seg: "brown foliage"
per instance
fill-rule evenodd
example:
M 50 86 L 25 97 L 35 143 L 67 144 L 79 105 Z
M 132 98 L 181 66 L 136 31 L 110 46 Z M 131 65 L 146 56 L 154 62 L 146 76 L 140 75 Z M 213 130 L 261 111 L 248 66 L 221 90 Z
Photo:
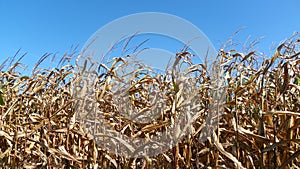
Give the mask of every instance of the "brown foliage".
M 97 146 L 91 134 L 85 132 L 83 128 L 75 119 L 74 99 L 72 93 L 75 76 L 73 67 L 69 65 L 58 69 L 34 71 L 32 76 L 24 76 L 15 71 L 19 63 L 13 64 L 10 70 L 0 72 L 0 166 L 15 168 L 112 168 L 203 168 L 207 167 L 220 168 L 300 168 L 300 162 L 300 130 L 300 69 L 299 40 L 295 36 L 278 47 L 274 55 L 260 64 L 258 52 L 252 51 L 245 54 L 220 50 L 219 57 L 220 67 L 224 69 L 226 93 L 226 102 L 222 111 L 218 116 L 219 120 L 218 127 L 212 134 L 209 140 L 202 143 L 199 139 L 202 128 L 208 114 L 207 107 L 211 98 L 208 94 L 211 89 L 210 75 L 207 73 L 205 65 L 191 65 L 193 71 L 200 71 L 198 79 L 202 79 L 198 92 L 201 111 L 192 126 L 194 131 L 173 148 L 155 157 L 133 158 L 129 159 L 110 153 Z M 114 108 L 109 97 L 109 76 L 103 76 L 116 65 L 112 65 L 103 75 L 98 87 L 101 91 L 98 96 L 100 108 L 103 112 L 107 111 L 108 118 L 113 115 L 119 118 L 121 125 L 111 124 L 120 131 L 129 123 L 133 134 L 141 133 L 150 135 L 160 131 L 168 125 L 172 117 L 166 113 L 158 123 L 139 125 L 120 117 Z M 132 93 L 140 92 L 142 97 L 150 96 L 146 87 L 140 88 L 146 84 L 155 85 L 169 93 L 168 102 L 171 106 L 176 99 L 181 97 L 179 86 L 173 81 L 167 82 L 161 78 L 150 76 L 144 76 L 136 83 L 131 88 Z M 140 108 L 145 108 L 147 103 L 132 97 L 133 105 Z M 115 62 L 125 62 L 121 58 Z

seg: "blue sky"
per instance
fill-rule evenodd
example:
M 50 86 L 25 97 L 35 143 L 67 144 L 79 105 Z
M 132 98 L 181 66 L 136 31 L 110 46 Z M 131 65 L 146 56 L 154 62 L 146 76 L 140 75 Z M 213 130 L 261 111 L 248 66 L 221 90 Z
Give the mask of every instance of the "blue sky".
M 264 37 L 257 47 L 260 51 L 270 54 L 270 48 L 273 43 L 277 44 L 294 33 L 300 30 L 300 16 L 299 11 L 300 1 L 294 0 L 283 1 L 275 0 L 264 1 L 254 0 L 250 1 L 226 0 L 212 0 L 208 1 L 194 0 L 186 1 L 172 0 L 156 0 L 150 1 L 142 0 L 138 1 L 120 0 L 103 1 L 99 0 L 95 1 L 64 0 L 34 1 L 30 0 L 24 1 L 10 1 L 0 0 L 0 63 L 9 56 L 13 56 L 20 47 L 22 53 L 29 52 L 22 62 L 30 65 L 36 61 L 45 53 L 55 53 L 59 56 L 70 50 L 72 46 L 78 45 L 79 50 L 93 33 L 106 24 L 113 20 L 126 15 L 141 12 L 162 12 L 176 15 L 191 22 L 201 29 L 208 37 L 217 49 L 236 31 L 241 28 L 245 28 L 236 38 L 236 42 L 244 42 L 250 35 L 252 40 L 257 38 Z

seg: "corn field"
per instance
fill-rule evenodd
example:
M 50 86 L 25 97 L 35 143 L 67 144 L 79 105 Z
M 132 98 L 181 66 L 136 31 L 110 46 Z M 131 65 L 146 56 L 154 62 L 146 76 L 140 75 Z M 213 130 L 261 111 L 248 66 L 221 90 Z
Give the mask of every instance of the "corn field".
M 182 99 L 199 105 L 199 110 L 193 124 L 188 124 L 191 132 L 173 147 L 153 157 L 148 156 L 132 158 L 127 158 L 111 152 L 98 145 L 94 138 L 93 134 L 89 133 L 76 117 L 76 99 L 74 95 L 74 88 L 81 77 L 75 73 L 76 65 L 68 64 L 49 70 L 39 68 L 39 64 L 49 55 L 44 55 L 36 65 L 31 75 L 24 75 L 17 69 L 20 65 L 21 58 L 5 69 L 4 66 L 8 64 L 8 59 L 0 67 L 0 168 L 125 168 L 172 168 L 176 169 L 183 168 L 276 168 L 280 169 L 295 168 L 300 168 L 300 39 L 297 33 L 276 48 L 275 54 L 267 59 L 261 59 L 261 54 L 256 51 L 240 52 L 233 49 L 220 49 L 218 55 L 218 67 L 223 70 L 225 90 L 222 111 L 217 115 L 218 119 L 217 128 L 211 132 L 207 140 L 202 142 L 200 138 L 204 125 L 209 114 L 208 108 L 212 100 L 212 75 L 205 64 L 195 64 L 189 63 L 189 72 L 198 72 L 194 78 L 198 81 L 197 99 L 190 99 L 183 96 L 181 91 L 186 89 L 177 84 L 176 77 L 169 81 L 167 75 L 154 76 L 149 74 L 144 75 L 132 80 L 130 91 L 131 106 L 140 110 L 148 106 L 151 85 L 157 90 L 161 90 L 167 95 L 166 106 L 159 119 L 152 123 L 137 123 L 124 118 L 115 107 L 111 91 L 112 79 L 116 79 L 120 76 L 114 71 L 127 64 L 126 58 L 114 58 L 111 65 L 99 65 L 104 71 L 95 73 L 96 78 L 94 84 L 99 91 L 95 98 L 98 108 L 107 119 L 115 118 L 117 122 L 111 120 L 111 127 L 117 131 L 122 132 L 129 137 L 146 137 L 151 140 L 154 135 L 168 129 L 176 112 L 181 113 L 179 104 Z M 188 52 L 178 53 L 174 67 L 185 61 Z M 140 98 L 133 97 L 135 93 L 139 93 Z M 178 107 L 172 109 L 173 105 Z

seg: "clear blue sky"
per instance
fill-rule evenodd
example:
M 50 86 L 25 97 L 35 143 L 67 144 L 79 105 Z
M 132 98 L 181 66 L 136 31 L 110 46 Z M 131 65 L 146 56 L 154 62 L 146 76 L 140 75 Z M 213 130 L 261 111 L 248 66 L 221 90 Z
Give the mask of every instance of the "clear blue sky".
M 208 37 L 217 49 L 239 28 L 246 27 L 237 38 L 237 42 L 241 42 L 245 41 L 247 36 L 251 35 L 252 40 L 263 36 L 264 38 L 258 46 L 261 51 L 269 54 L 269 48 L 273 42 L 277 44 L 291 35 L 300 30 L 300 1 L 296 0 L 281 1 L 277 0 L 253 0 L 249 1 L 233 0 L 211 0 L 207 1 L 197 0 L 190 0 L 185 1 L 181 0 L 154 0 L 150 1 L 142 0 L 137 1 L 129 0 L 108 0 L 104 1 L 98 0 L 91 1 L 67 0 L 36 1 L 28 0 L 10 1 L 0 0 L 0 64 L 7 56 L 13 56 L 20 47 L 21 53 L 28 52 L 28 54 L 22 61 L 28 64 L 33 63 L 46 52 L 62 55 L 73 46 L 79 45 L 79 50 L 83 46 L 87 39 L 96 31 L 108 22 L 123 16 L 140 12 L 161 12 L 173 14 L 183 18 L 191 22 L 201 29 Z

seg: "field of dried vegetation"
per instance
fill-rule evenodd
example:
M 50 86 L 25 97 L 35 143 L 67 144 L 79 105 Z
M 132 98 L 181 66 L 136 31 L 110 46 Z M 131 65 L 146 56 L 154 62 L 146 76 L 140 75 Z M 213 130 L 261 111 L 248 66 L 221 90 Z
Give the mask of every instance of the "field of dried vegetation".
M 25 75 L 19 72 L 20 59 L 10 64 L 9 69 L 3 66 L 8 65 L 9 60 L 3 63 L 0 68 L 0 168 L 132 168 L 225 168 L 278 168 L 282 169 L 291 168 L 300 168 L 300 37 L 297 33 L 276 48 L 274 55 L 265 60 L 258 51 L 251 51 L 244 53 L 229 49 L 220 49 L 218 56 L 218 66 L 224 72 L 225 103 L 217 114 L 219 120 L 216 128 L 205 142 L 199 140 L 201 131 L 209 115 L 208 108 L 211 101 L 212 80 L 205 64 L 190 64 L 189 71 L 198 72 L 199 86 L 197 100 L 189 100 L 199 106 L 200 111 L 194 123 L 189 124 L 193 131 L 171 149 L 153 157 L 126 158 L 107 151 L 96 144 L 92 135 L 88 133 L 76 118 L 75 99 L 73 95 L 73 87 L 79 75 L 73 73 L 76 65 L 66 64 L 52 70 L 40 69 L 39 65 L 48 55 L 43 56 L 37 64 L 31 75 Z M 109 98 L 111 79 L 119 74 L 113 72 L 126 62 L 126 58 L 115 58 L 112 65 L 101 65 L 104 71 L 98 73 L 97 88 L 101 90 L 101 98 L 95 97 L 100 110 L 109 118 L 114 114 L 119 121 L 110 125 L 120 132 L 125 132 L 130 137 L 137 137 L 137 132 L 151 140 L 152 136 L 166 128 L 177 111 L 182 113 L 178 104 L 183 97 L 180 86 L 176 84 L 176 77 L 169 81 L 163 76 L 143 76 L 135 80 L 130 90 L 140 94 L 139 98 L 131 97 L 133 106 L 143 108 L 148 105 L 147 100 L 140 97 L 148 96 L 149 89 L 145 84 L 157 86 L 165 91 L 168 97 L 166 109 L 160 119 L 152 124 L 137 124 L 121 116 L 114 107 L 113 99 Z M 182 52 L 177 55 L 177 63 L 183 62 L 188 52 Z M 65 56 L 61 59 L 73 56 Z M 122 130 L 126 126 L 130 128 Z

